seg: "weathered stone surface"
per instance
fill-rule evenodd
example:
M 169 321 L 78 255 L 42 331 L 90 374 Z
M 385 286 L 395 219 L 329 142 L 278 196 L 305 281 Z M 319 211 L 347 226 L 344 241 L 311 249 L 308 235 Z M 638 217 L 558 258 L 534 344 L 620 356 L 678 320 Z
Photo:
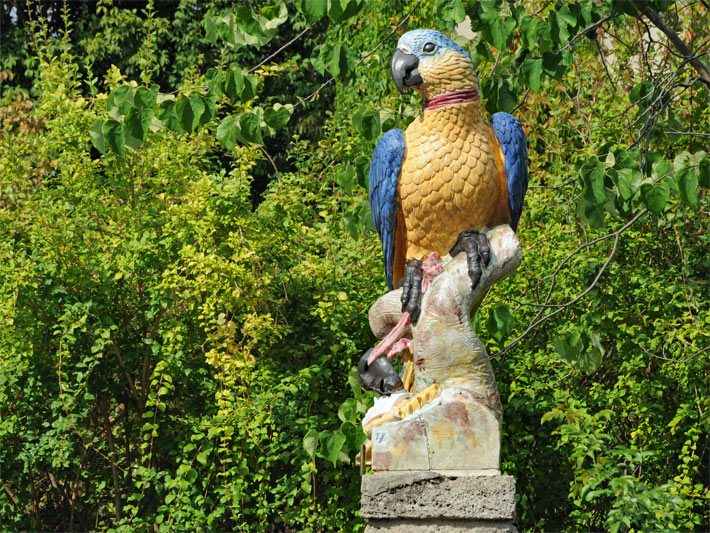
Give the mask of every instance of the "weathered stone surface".
M 414 364 L 414 385 L 412 393 L 419 393 L 436 384 L 444 390 L 440 397 L 404 419 L 386 423 L 372 431 L 372 467 L 374 471 L 475 469 L 499 469 L 501 404 L 490 361 L 484 347 L 471 328 L 469 319 L 472 309 L 476 309 L 492 284 L 510 274 L 519 265 L 521 258 L 519 242 L 511 228 L 505 225 L 487 231 L 491 252 L 491 259 L 476 287 L 472 289 L 465 253 L 444 260 L 445 270 L 433 280 L 423 299 L 421 316 L 418 324 L 405 333 L 412 336 L 411 347 Z M 370 321 L 374 334 L 383 337 L 398 320 L 401 313 L 400 291 L 392 291 L 378 300 L 370 309 Z
M 414 520 L 410 519 L 399 519 L 395 520 L 371 520 L 366 528 L 364 533 L 375 533 L 379 532 L 394 533 L 456 533 L 460 532 L 473 533 L 515 533 L 516 529 L 510 522 L 504 521 L 453 520 L 431 519 Z
M 486 398 L 482 399 L 465 389 L 453 387 L 444 391 L 439 398 L 400 421 L 385 424 L 373 430 L 372 467 L 375 471 L 423 470 L 482 470 L 499 468 L 500 436 L 500 422 L 496 412 L 491 409 Z
M 513 477 L 505 475 L 495 475 L 473 474 L 454 477 L 435 472 L 401 472 L 377 472 L 362 477 L 361 516 L 371 520 L 395 519 L 420 519 L 512 521 L 515 508 L 515 481 Z

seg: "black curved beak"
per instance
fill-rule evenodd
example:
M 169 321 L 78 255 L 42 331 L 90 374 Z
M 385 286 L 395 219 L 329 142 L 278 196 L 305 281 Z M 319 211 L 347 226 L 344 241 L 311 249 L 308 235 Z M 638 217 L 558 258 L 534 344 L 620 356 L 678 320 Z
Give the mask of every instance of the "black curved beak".
M 394 82 L 401 93 L 404 93 L 407 88 L 418 86 L 423 82 L 422 78 L 417 68 L 419 61 L 417 57 L 413 54 L 406 53 L 397 48 L 392 58 L 391 65 L 391 71 Z

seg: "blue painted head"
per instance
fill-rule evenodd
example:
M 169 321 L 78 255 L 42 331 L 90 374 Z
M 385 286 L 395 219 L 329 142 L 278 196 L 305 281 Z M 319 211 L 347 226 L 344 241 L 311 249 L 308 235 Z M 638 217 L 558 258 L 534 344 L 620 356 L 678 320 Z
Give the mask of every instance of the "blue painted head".
M 452 50 L 461 54 L 470 60 L 470 57 L 466 51 L 454 41 L 439 31 L 428 29 L 416 29 L 408 32 L 401 36 L 397 44 L 397 48 L 403 52 L 415 55 L 420 61 L 425 57 L 433 57 Z
M 460 89 L 475 88 L 477 84 L 474 68 L 469 54 L 452 39 L 438 31 L 426 29 L 420 29 L 407 32 L 399 39 L 396 50 L 392 58 L 391 69 L 393 80 L 401 92 L 413 87 L 427 99 L 435 95 Z

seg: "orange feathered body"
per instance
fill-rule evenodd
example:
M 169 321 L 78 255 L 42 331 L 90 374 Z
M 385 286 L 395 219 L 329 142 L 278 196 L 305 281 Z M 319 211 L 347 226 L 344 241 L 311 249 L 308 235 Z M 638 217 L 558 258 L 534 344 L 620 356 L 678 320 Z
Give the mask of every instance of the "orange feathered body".
M 453 247 L 462 231 L 478 230 L 510 222 L 503 154 L 491 127 L 482 120 L 478 100 L 425 111 L 405 130 L 406 152 L 398 188 L 399 206 L 394 265 L 395 285 L 403 274 L 405 260 L 412 258 L 423 259 L 433 251 L 443 256 Z

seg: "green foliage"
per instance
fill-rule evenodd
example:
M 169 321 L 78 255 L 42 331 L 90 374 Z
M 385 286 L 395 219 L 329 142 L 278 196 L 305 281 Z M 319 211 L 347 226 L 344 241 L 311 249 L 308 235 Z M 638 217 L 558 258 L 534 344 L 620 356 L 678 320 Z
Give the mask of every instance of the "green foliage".
M 574 2 L 440 1 L 378 3 L 355 0 L 305 0 L 265 3 L 182 0 L 176 4 L 146 2 L 134 8 L 104 0 L 50 9 L 14 1 L 0 6 L 4 34 L 0 52 L 0 320 L 0 521 L 8 529 L 237 530 L 359 531 L 359 475 L 353 460 L 364 440 L 359 423 L 371 402 L 351 367 L 374 341 L 367 327 L 366 309 L 385 289 L 379 246 L 367 200 L 368 159 L 380 133 L 405 126 L 420 112 L 417 97 L 396 95 L 387 68 L 398 24 L 411 12 L 400 30 L 431 26 L 450 31 L 468 15 L 476 35 L 471 42 L 459 37 L 478 65 L 486 110 L 514 110 L 528 130 L 532 180 L 519 230 L 525 258 L 518 274 L 493 289 L 473 322 L 491 352 L 505 410 L 502 470 L 517 476 L 519 530 L 686 530 L 706 528 L 707 468 L 707 233 L 704 226 L 710 168 L 701 130 L 708 124 L 708 93 L 690 67 L 662 45 L 649 44 L 633 2 L 580 0 Z M 701 7 L 663 1 L 648 3 L 690 35 L 703 32 Z M 614 34 L 613 44 L 601 39 L 601 27 Z

